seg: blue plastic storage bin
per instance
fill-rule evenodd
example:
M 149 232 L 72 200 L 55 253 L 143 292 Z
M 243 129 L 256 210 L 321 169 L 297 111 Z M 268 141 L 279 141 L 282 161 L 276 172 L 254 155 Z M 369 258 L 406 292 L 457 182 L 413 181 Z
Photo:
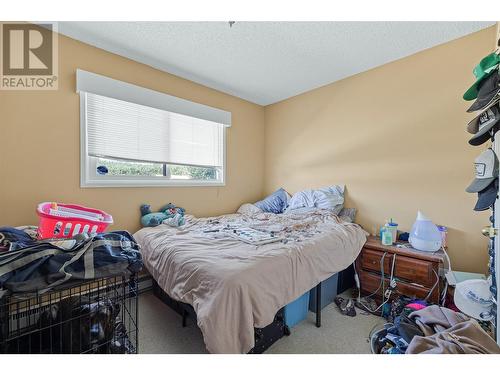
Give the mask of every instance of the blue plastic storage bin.
M 308 310 L 309 304 L 309 296 L 310 292 L 306 292 L 306 293 L 297 299 L 290 303 L 285 306 L 284 308 L 285 324 L 290 328 L 296 325 L 307 317 Z
M 322 282 L 321 289 L 321 309 L 333 302 L 337 295 L 338 277 L 338 272 Z M 316 287 L 311 289 L 310 293 L 309 304 L 309 310 L 316 313 Z

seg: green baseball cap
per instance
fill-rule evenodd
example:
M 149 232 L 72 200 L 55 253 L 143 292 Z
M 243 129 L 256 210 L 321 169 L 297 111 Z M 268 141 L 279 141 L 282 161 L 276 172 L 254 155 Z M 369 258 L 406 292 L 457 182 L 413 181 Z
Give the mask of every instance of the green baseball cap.
M 463 94 L 463 99 L 468 101 L 473 100 L 477 98 L 478 91 L 478 87 L 482 81 L 492 73 L 500 63 L 500 54 L 492 53 L 487 56 L 483 58 L 479 64 L 474 68 L 473 73 L 476 78 L 476 82 Z

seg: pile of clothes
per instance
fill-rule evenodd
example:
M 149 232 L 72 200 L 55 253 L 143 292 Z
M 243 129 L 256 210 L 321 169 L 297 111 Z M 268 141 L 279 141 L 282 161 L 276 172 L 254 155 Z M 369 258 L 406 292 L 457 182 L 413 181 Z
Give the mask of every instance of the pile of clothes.
M 44 293 L 57 288 L 63 288 L 82 281 L 117 276 L 129 276 L 140 271 L 143 265 L 139 247 L 135 240 L 128 232 L 120 231 L 101 233 L 90 235 L 82 233 L 70 238 L 37 240 L 33 236 L 31 232 L 24 229 L 9 227 L 0 227 L 0 288 L 0 297 L 7 294 L 15 294 Z
M 37 227 L 33 226 L 24 226 L 20 227 L 0 227 L 0 253 L 8 251 L 12 251 L 16 250 L 35 244 L 37 240 Z
M 429 354 L 500 354 L 500 348 L 492 338 L 479 324 L 476 320 L 470 318 L 466 315 L 438 305 L 427 306 L 427 302 L 415 300 L 404 303 L 405 299 L 400 299 L 393 307 L 387 323 L 382 328 L 371 335 L 371 345 L 373 353 L 386 354 L 418 354 L 422 353 Z

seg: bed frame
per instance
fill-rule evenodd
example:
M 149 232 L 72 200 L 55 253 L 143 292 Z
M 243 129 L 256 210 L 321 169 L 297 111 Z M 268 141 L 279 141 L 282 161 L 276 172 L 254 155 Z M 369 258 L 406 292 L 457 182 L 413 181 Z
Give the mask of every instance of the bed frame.
M 259 354 L 263 353 L 272 345 L 277 341 L 284 336 L 288 336 L 292 333 L 289 328 L 285 323 L 284 312 L 284 308 L 281 308 L 276 314 L 273 322 L 267 326 L 262 328 L 254 328 L 255 336 L 255 344 L 248 354 Z M 196 313 L 194 309 L 191 305 L 172 299 L 158 284 L 153 278 L 153 294 L 182 317 L 182 326 L 186 328 L 188 319 L 197 322 Z M 316 297 L 316 327 L 321 327 L 321 282 L 315 287 Z

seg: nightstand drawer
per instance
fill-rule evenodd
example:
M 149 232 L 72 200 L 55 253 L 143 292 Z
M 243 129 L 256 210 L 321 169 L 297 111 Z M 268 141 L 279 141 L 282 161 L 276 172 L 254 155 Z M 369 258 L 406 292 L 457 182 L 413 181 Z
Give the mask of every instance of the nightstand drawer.
M 426 286 L 432 286 L 435 282 L 435 277 L 432 272 L 433 264 L 427 261 L 399 255 L 396 255 L 394 275 L 397 278 L 406 280 Z M 381 273 L 380 261 L 384 253 L 385 252 L 368 249 L 364 249 L 361 255 L 361 267 L 366 270 Z M 384 259 L 384 274 L 389 276 L 391 272 L 392 262 L 394 254 L 387 253 Z
M 427 288 L 415 285 L 398 280 L 395 292 L 391 299 L 398 294 L 407 296 L 409 297 L 422 298 L 426 298 L 431 288 Z M 378 275 L 367 272 L 364 272 L 359 275 L 362 292 L 363 295 L 367 295 L 373 293 L 379 287 L 380 283 L 380 276 Z M 429 300 L 437 303 L 439 294 L 438 293 L 438 288 L 435 288 Z M 382 292 L 380 289 L 376 294 L 378 300 L 382 299 Z M 385 277 L 385 283 L 386 289 L 389 284 L 389 279 Z
M 410 280 L 412 282 L 420 284 L 431 287 L 436 281 L 436 276 L 434 276 L 432 271 L 433 267 L 432 263 L 422 260 L 400 256 L 396 256 L 395 265 L 395 276 L 400 279 Z
M 381 271 L 381 259 L 384 253 L 380 251 L 373 250 L 367 249 L 363 249 L 363 250 L 360 256 L 361 260 L 361 266 L 363 269 L 380 273 Z M 387 253 L 384 259 L 384 273 L 390 273 L 391 259 L 392 254 Z

